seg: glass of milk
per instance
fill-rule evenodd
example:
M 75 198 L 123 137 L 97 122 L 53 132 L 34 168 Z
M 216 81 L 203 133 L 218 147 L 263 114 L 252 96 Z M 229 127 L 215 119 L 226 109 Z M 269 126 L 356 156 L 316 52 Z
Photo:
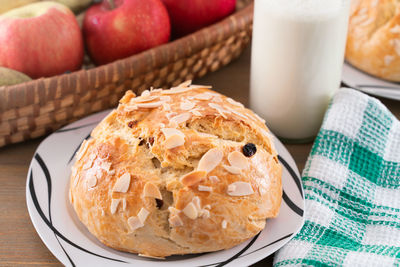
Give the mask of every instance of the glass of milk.
M 300 142 L 311 140 L 318 132 L 325 112 L 332 96 L 340 85 L 342 68 L 343 64 L 350 4 L 350 0 L 255 0 L 251 64 L 250 103 L 252 109 L 266 119 L 268 127 L 278 136 L 283 139 Z

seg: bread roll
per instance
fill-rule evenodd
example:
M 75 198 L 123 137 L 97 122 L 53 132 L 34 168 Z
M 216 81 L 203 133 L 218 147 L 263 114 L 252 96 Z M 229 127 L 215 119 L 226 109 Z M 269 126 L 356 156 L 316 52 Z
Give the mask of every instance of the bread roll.
M 70 188 L 70 200 L 80 220 L 94 236 L 109 247 L 150 257 L 163 257 L 175 254 L 199 253 L 230 248 L 254 236 L 264 228 L 266 218 L 277 217 L 282 194 L 281 178 L 282 168 L 278 161 L 271 136 L 263 120 L 239 103 L 204 87 L 185 83 L 169 90 L 158 89 L 144 92 L 138 98 L 129 90 L 120 101 L 120 105 L 107 116 L 93 131 L 89 140 L 84 142 L 77 154 L 71 177 Z
M 349 28 L 346 51 L 346 60 L 356 67 L 372 75 L 388 80 L 398 82 L 400 81 L 400 2 L 396 0 L 354 0 L 351 7 L 349 24 Z

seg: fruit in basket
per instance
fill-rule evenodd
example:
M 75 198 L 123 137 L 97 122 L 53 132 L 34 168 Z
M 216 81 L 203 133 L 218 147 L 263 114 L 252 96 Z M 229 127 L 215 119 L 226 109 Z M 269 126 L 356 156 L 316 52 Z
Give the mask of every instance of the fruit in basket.
M 220 20 L 234 12 L 236 5 L 236 0 L 162 0 L 166 7 L 170 16 L 173 36 L 179 37 L 191 33 Z
M 73 12 L 77 12 L 81 11 L 89 6 L 92 2 L 92 0 L 51 0 L 65 5 L 69 7 Z
M 0 15 L 0 66 L 10 68 L 24 73 L 33 78 L 46 77 L 61 74 L 67 71 L 74 71 L 80 68 L 83 60 L 84 53 L 82 35 L 74 14 L 65 6 L 58 3 L 45 1 L 31 4 L 15 9 Z
M 13 85 L 25 82 L 31 80 L 31 78 L 26 75 L 22 73 L 8 68 L 0 67 L 0 86 L 4 86 Z
M 170 23 L 167 11 L 161 0 L 106 0 L 101 3 L 94 5 L 87 10 L 83 24 L 83 31 L 86 45 L 89 55 L 96 64 L 103 64 L 111 62 L 118 59 L 124 58 L 164 43 L 168 42 L 170 37 Z
M 30 3 L 36 2 L 39 0 L 0 0 L 0 14 L 6 12 L 10 10 L 21 6 L 26 5 Z

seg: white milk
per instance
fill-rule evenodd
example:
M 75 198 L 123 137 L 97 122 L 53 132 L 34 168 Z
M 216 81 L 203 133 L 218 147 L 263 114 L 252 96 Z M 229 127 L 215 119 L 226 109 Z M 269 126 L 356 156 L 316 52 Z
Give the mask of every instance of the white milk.
M 338 88 L 340 84 L 346 38 L 350 0 L 255 0 L 251 66 L 251 76 L 250 105 L 253 110 L 266 119 L 268 127 L 278 136 L 287 139 L 307 139 L 316 135 L 319 129 L 326 109 L 331 97 Z

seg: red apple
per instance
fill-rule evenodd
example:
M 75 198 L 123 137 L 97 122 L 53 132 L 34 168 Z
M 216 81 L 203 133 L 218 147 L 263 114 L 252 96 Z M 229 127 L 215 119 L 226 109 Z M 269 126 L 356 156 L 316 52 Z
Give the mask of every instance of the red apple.
M 170 37 L 170 23 L 167 10 L 160 0 L 104 0 L 102 3 L 91 6 L 86 13 L 83 23 L 83 29 L 86 46 L 90 56 L 96 64 L 103 64 L 111 62 L 118 59 L 124 58 L 164 43 L 168 42 Z
M 38 2 L 15 9 L 0 15 L 0 65 L 9 68 L 25 73 L 32 78 L 47 77 L 79 69 L 82 65 L 84 50 L 82 35 L 74 14 L 65 6 L 61 4 L 53 2 Z
M 236 4 L 236 0 L 162 0 L 166 7 L 170 16 L 173 35 L 179 37 L 191 33 L 216 22 L 229 15 L 234 12 Z

